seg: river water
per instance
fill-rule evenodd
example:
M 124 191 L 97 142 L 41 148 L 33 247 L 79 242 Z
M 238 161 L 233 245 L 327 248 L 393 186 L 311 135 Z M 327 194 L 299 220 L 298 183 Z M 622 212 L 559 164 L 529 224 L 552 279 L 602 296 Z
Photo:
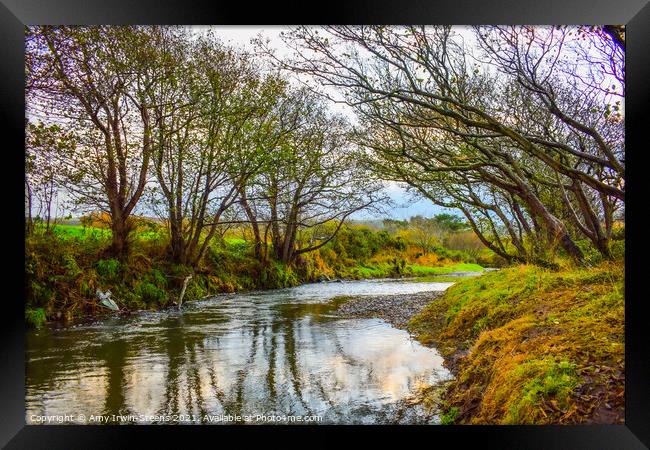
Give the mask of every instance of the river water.
M 144 312 L 124 317 L 117 316 L 95 323 L 62 328 L 49 327 L 28 333 L 26 361 L 26 417 L 27 423 L 166 423 L 323 423 L 368 424 L 391 423 L 438 423 L 436 414 L 411 401 L 419 390 L 451 378 L 437 350 L 421 346 L 404 331 L 396 329 L 380 319 L 350 319 L 337 317 L 326 302 L 339 295 L 403 294 L 446 289 L 451 283 L 372 280 L 309 284 L 282 290 L 225 295 L 186 304 L 181 311 Z

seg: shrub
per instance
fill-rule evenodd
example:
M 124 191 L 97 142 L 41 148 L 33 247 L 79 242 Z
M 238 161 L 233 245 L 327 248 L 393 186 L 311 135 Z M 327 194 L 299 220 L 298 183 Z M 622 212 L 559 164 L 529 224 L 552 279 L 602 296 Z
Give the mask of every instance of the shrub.
M 48 306 L 55 300 L 56 294 L 52 287 L 44 283 L 40 282 L 36 280 L 32 280 L 29 284 L 29 288 L 27 293 L 27 297 L 28 303 L 35 305 L 44 306 Z
M 108 279 L 115 279 L 119 273 L 120 267 L 120 262 L 116 259 L 111 258 L 109 259 L 100 259 L 96 264 L 96 270 L 99 275 Z
M 27 324 L 34 328 L 38 329 L 42 327 L 45 323 L 47 319 L 45 312 L 43 308 L 37 308 L 33 309 L 29 308 L 25 310 L 25 317 Z
M 272 262 L 264 267 L 261 272 L 260 280 L 262 284 L 262 287 L 271 288 L 281 288 L 294 286 L 298 284 L 298 280 L 296 275 L 292 268 L 281 263 L 277 262 Z
M 611 253 L 614 258 L 624 258 L 625 254 L 625 240 L 615 240 L 611 242 L 610 249 Z
M 148 277 L 153 284 L 157 287 L 163 289 L 167 287 L 167 279 L 161 270 L 154 268 L 149 271 Z
M 144 281 L 137 284 L 135 289 L 135 293 L 147 304 L 155 303 L 159 303 L 164 304 L 166 299 L 166 295 L 165 291 L 159 288 L 152 283 L 147 281 Z
M 394 258 L 392 262 L 391 272 L 391 276 L 395 276 L 396 277 L 404 275 L 406 271 L 406 261 L 403 259 Z
M 201 298 L 207 295 L 209 291 L 208 289 L 208 285 L 211 284 L 205 276 L 201 275 L 197 275 L 191 279 L 187 286 L 183 300 L 183 304 L 184 303 L 189 300 L 193 300 Z

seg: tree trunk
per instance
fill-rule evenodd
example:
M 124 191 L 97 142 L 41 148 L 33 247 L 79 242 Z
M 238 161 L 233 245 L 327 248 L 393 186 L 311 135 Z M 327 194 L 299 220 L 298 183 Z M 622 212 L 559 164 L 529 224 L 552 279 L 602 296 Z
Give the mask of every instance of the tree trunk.
M 28 203 L 27 212 L 27 221 L 26 232 L 28 235 L 32 233 L 33 229 L 32 206 L 32 191 L 30 185 L 26 177 L 27 199 Z
M 185 264 L 187 259 L 185 242 L 182 235 L 181 231 L 181 227 L 176 220 L 170 218 L 170 244 L 171 256 L 174 263 L 181 264 Z
M 254 236 L 254 255 L 257 260 L 260 261 L 262 260 L 261 249 L 262 245 L 260 229 L 254 213 L 248 202 L 247 195 L 246 197 L 245 187 L 241 187 L 240 194 L 241 203 L 251 224 Z
M 533 193 L 525 192 L 520 195 L 524 201 L 528 204 L 532 211 L 542 219 L 550 238 L 556 239 L 569 256 L 577 261 L 581 261 L 584 257 L 583 253 L 570 236 L 564 224 L 557 218 L 551 214 L 548 210 Z
M 130 229 L 127 219 L 120 214 L 112 216 L 111 230 L 112 228 L 112 242 L 108 251 L 109 255 L 120 260 L 125 260 L 128 255 L 129 247 L 128 240 Z
M 607 236 L 603 236 L 597 241 L 596 246 L 597 248 L 601 254 L 601 255 L 607 259 L 612 259 L 612 256 L 610 248 L 610 240 Z

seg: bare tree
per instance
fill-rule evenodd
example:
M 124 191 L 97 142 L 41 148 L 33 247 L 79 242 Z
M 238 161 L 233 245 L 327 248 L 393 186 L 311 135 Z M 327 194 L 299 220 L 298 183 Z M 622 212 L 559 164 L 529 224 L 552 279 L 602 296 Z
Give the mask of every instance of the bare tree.
M 25 173 L 26 193 L 27 233 L 33 232 L 33 208 L 36 213 L 36 217 L 43 218 L 45 222 L 45 230 L 49 232 L 53 211 L 53 204 L 58 201 L 63 179 L 60 175 L 58 161 L 70 153 L 75 147 L 75 139 L 70 133 L 66 133 L 56 125 L 47 126 L 41 122 L 37 124 L 27 122 L 26 127 L 26 162 Z

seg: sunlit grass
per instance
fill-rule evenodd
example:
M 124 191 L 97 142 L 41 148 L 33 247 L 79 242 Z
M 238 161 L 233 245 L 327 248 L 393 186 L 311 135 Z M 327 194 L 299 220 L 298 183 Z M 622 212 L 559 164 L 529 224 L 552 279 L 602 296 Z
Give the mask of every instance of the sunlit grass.
M 458 263 L 452 265 L 436 267 L 431 267 L 414 264 L 408 265 L 412 270 L 413 275 L 422 276 L 440 274 L 446 274 L 456 272 L 481 272 L 485 269 L 478 264 L 470 263 Z
M 452 415 L 458 423 L 495 424 L 579 423 L 591 419 L 599 408 L 606 408 L 607 417 L 623 421 L 624 371 L 624 266 L 622 261 L 606 262 L 590 269 L 571 267 L 556 272 L 529 265 L 523 265 L 485 274 L 479 277 L 461 278 L 440 298 L 430 304 L 410 322 L 409 328 L 424 344 L 435 344 L 440 352 L 449 359 L 461 355 L 457 368 L 457 382 L 446 395 L 447 411 L 459 410 Z

